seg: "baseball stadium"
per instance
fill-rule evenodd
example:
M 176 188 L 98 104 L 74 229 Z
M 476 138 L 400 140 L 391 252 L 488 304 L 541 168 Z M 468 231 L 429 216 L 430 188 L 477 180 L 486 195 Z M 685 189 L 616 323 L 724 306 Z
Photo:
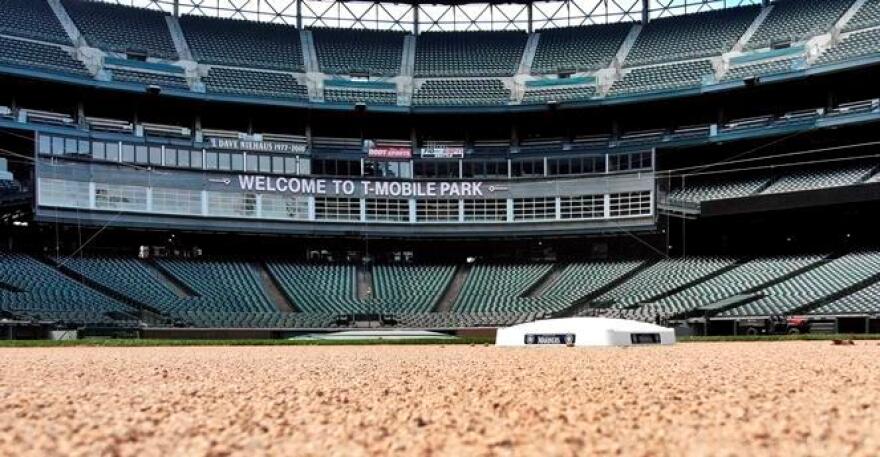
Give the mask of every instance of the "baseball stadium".
M 637 455 L 880 455 L 880 221 L 880 0 L 413 0 L 402 2 L 331 0 L 0 0 L 0 455 Z

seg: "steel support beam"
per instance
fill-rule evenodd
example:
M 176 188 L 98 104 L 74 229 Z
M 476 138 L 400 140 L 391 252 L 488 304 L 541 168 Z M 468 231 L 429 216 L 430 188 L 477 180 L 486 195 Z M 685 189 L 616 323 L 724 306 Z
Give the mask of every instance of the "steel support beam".
M 641 22 L 643 25 L 648 23 L 650 19 L 650 14 L 649 10 L 650 6 L 650 0 L 642 0 Z
M 412 31 L 413 35 L 418 35 L 420 31 L 420 23 L 419 4 L 415 3 L 413 5 L 413 27 Z
M 302 0 L 297 0 L 296 3 L 296 25 L 297 29 L 302 29 Z
M 529 2 L 527 6 L 528 32 L 529 33 L 533 33 L 533 2 Z

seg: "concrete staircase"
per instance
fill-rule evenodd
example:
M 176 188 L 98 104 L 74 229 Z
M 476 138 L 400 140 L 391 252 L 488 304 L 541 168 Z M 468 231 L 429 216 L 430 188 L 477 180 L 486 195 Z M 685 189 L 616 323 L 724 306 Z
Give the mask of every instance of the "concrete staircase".
M 164 16 L 169 29 L 170 34 L 174 43 L 175 48 L 180 60 L 186 60 L 190 61 L 194 60 L 193 56 L 177 17 L 169 16 Z
M 271 274 L 266 266 L 264 262 L 254 262 L 252 266 L 258 274 L 261 284 L 269 299 L 276 307 L 279 311 L 287 313 L 295 311 L 292 301 L 283 291 L 279 285 L 275 277 Z
M 372 270 L 364 265 L 362 264 L 357 266 L 356 275 L 357 299 L 361 302 L 365 302 L 369 301 L 373 294 L 372 282 Z
M 461 292 L 462 289 L 472 268 L 472 264 L 467 263 L 458 265 L 452 279 L 432 311 L 437 312 L 451 312 L 453 306 Z
M 555 285 L 562 273 L 568 265 L 561 263 L 554 263 L 551 269 L 550 269 L 540 278 L 522 293 L 520 297 L 523 298 L 536 298 L 541 297 L 544 293 Z

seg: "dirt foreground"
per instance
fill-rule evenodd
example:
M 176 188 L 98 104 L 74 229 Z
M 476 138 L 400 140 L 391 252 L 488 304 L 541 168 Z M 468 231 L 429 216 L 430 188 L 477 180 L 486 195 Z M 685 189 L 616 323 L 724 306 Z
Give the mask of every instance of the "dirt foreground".
M 285 455 L 612 455 L 880 455 L 880 345 L 876 342 L 857 342 L 855 346 L 835 346 L 826 342 L 698 343 L 628 349 L 506 349 L 458 346 L 60 348 L 0 349 L 0 455 Z

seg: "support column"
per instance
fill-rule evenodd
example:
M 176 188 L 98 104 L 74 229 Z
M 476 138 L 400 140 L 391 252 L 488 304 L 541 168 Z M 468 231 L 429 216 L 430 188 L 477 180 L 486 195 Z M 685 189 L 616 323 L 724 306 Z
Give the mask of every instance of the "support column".
M 175 17 L 179 17 L 179 0 L 174 0 L 173 7 L 173 16 Z
M 650 0 L 642 0 L 642 6 L 641 23 L 644 25 L 648 23 L 650 19 L 649 8 L 650 4 Z
M 412 31 L 413 35 L 418 35 L 420 30 L 420 26 L 419 21 L 420 21 L 419 8 L 419 4 L 417 3 L 412 4 L 413 10 L 413 29 Z
M 76 109 L 76 121 L 77 125 L 83 128 L 87 126 L 84 103 L 82 101 L 78 101 Z
M 527 13 L 528 23 L 527 25 L 528 29 L 528 33 L 533 33 L 533 4 L 531 1 L 527 6 Z
M 297 0 L 296 5 L 296 25 L 297 29 L 301 30 L 302 28 L 302 0 Z

